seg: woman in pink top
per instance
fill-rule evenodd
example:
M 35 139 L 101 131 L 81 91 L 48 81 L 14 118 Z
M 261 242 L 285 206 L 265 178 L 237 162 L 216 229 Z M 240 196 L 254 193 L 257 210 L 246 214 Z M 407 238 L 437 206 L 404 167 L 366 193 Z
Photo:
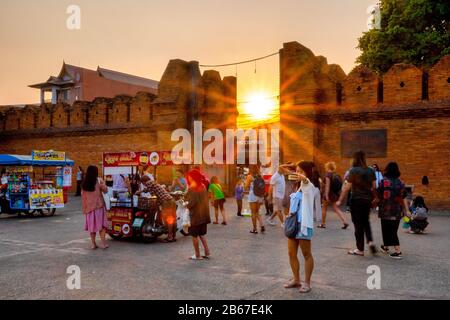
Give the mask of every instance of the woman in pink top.
M 98 247 L 96 243 L 96 233 L 99 232 L 102 243 L 101 249 L 105 249 L 108 248 L 105 237 L 107 228 L 107 219 L 105 205 L 102 193 L 107 193 L 107 187 L 103 180 L 98 177 L 98 168 L 95 166 L 89 166 L 86 172 L 82 185 L 82 201 L 83 213 L 85 216 L 85 230 L 90 232 L 90 235 L 92 243 L 91 249 L 97 249 Z

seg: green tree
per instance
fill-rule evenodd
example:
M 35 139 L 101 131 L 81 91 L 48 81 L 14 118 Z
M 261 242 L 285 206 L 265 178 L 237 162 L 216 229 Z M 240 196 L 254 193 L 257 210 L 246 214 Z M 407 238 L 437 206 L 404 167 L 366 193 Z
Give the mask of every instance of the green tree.
M 368 31 L 360 38 L 358 47 L 363 53 L 357 58 L 357 62 L 379 73 L 384 73 L 395 63 L 410 63 L 422 67 L 428 67 L 434 64 L 443 56 L 450 53 L 450 0 L 381 0 L 379 4 L 381 16 L 381 28 Z

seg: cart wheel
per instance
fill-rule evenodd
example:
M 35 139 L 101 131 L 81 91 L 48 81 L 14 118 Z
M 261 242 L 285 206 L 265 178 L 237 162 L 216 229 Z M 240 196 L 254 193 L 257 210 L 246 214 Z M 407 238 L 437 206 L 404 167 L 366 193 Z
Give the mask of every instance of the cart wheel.
M 116 235 L 117 234 L 112 234 L 108 233 L 110 237 L 114 240 L 120 240 L 123 236 L 122 234 Z
M 142 236 L 142 239 L 144 243 L 152 243 L 156 242 L 156 241 L 158 237 L 150 237 Z
M 51 209 L 46 209 L 38 210 L 40 214 L 44 217 L 49 217 L 54 215 L 56 210 L 57 209 L 53 208 Z
M 28 211 L 25 211 L 26 216 L 31 217 L 36 217 L 40 212 L 37 211 L 39 210 L 32 210 Z

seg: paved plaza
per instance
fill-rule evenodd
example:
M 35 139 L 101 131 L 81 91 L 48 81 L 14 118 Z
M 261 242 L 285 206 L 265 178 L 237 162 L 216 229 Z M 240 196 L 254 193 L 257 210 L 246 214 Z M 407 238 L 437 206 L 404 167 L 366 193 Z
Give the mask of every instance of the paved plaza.
M 176 243 L 168 244 L 160 242 L 147 244 L 137 242 L 109 240 L 110 249 L 90 251 L 88 235 L 84 230 L 80 198 L 71 198 L 66 208 L 50 218 L 23 218 L 1 215 L 0 220 L 0 299 L 238 299 L 450 299 L 450 213 L 440 212 L 431 216 L 427 235 L 413 235 L 400 232 L 400 239 L 405 259 L 397 261 L 381 254 L 377 256 L 355 257 L 346 254 L 347 250 L 354 247 L 353 227 L 342 231 L 334 214 L 329 212 L 328 229 L 316 229 L 313 244 L 315 267 L 313 278 L 313 292 L 303 296 L 295 290 L 283 289 L 283 283 L 291 277 L 285 238 L 280 226 L 268 226 L 266 234 L 250 235 L 250 218 L 235 217 L 235 205 L 232 198 L 227 201 L 226 206 L 230 219 L 228 226 L 210 225 L 208 235 L 212 256 L 210 261 L 188 261 L 193 251 L 190 238 L 179 236 Z M 81 270 L 81 290 L 69 290 L 66 286 L 67 275 L 66 270 L 69 265 L 78 265 Z M 367 268 L 373 265 L 379 266 L 381 271 L 381 290 L 371 290 L 367 289 Z M 374 214 L 371 219 L 376 243 L 380 243 L 381 235 L 379 218 Z

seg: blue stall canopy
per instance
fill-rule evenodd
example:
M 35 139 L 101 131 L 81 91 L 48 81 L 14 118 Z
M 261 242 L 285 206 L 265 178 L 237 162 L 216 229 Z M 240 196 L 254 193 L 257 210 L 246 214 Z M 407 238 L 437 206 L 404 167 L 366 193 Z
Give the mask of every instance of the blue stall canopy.
M 0 154 L 0 166 L 70 166 L 74 167 L 74 161 L 67 158 L 65 161 L 60 161 L 38 160 L 33 160 L 31 155 L 18 155 L 4 154 Z

